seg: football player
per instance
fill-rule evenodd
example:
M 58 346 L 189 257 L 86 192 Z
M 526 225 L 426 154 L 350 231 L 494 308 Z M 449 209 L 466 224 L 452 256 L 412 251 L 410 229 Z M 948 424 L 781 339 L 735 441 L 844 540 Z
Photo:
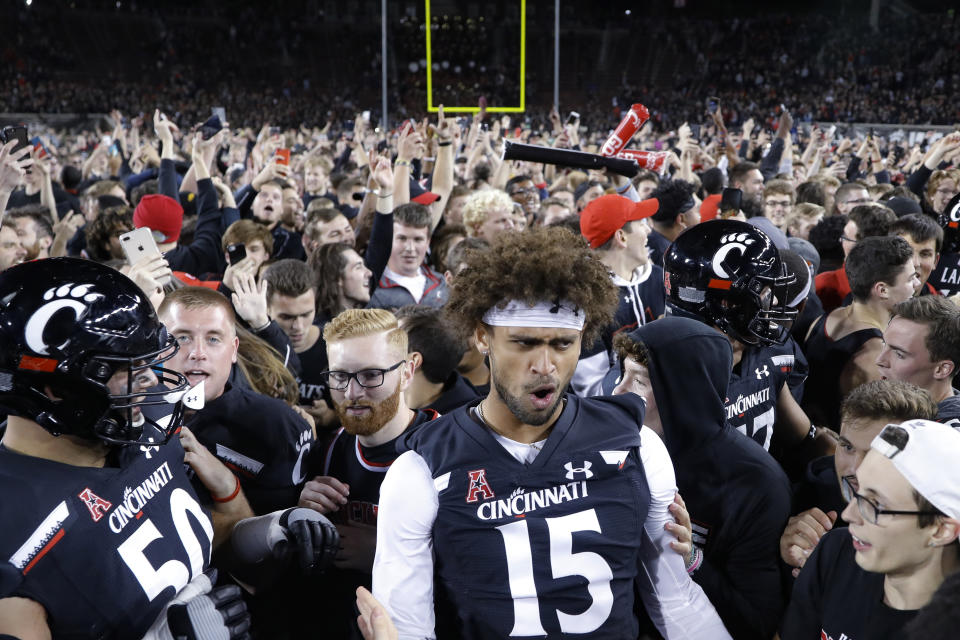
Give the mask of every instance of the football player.
M 283 546 L 302 547 L 313 563 L 328 556 L 336 535 L 328 536 L 321 516 L 301 508 L 234 522 L 249 510 L 235 477 L 190 437 L 172 438 L 179 432 L 187 383 L 185 377 L 161 366 L 178 351 L 143 292 L 124 275 L 98 263 L 68 258 L 55 258 L 25 263 L 0 274 L 0 406 L 10 414 L 0 447 L 0 490 L 4 503 L 4 523 L 0 531 L 0 556 L 13 565 L 0 572 L 0 635 L 28 638 L 141 638 L 149 630 L 151 639 L 243 637 L 249 624 L 236 586 L 214 589 L 207 571 L 212 548 L 227 534 L 242 563 L 265 561 L 284 555 Z M 186 460 L 210 492 L 215 519 L 213 523 L 183 469 Z M 143 408 L 174 401 L 171 419 L 160 422 L 145 418 Z
M 789 326 L 797 314 L 788 301 L 788 286 L 795 276 L 788 274 L 777 249 L 762 231 L 743 221 L 718 219 L 700 224 L 682 233 L 670 247 L 664 259 L 665 283 L 668 307 L 672 313 L 694 317 L 712 326 L 726 335 L 733 347 L 733 366 L 725 404 L 728 419 L 731 425 L 769 450 L 773 433 L 777 432 L 781 443 L 788 447 L 818 433 L 791 393 L 787 380 L 801 351 L 789 335 Z
M 393 463 L 381 486 L 373 579 L 374 595 L 386 606 L 403 638 L 453 637 L 471 639 L 522 636 L 633 639 L 639 634 L 633 591 L 636 587 L 664 637 L 729 638 L 712 605 L 686 573 L 682 557 L 670 547 L 673 537 L 666 529 L 676 490 L 672 465 L 663 443 L 650 429 L 642 429 L 643 401 L 635 395 L 581 399 L 565 393 L 577 363 L 582 339 L 592 341 L 612 319 L 617 293 L 606 270 L 583 243 L 566 229 L 552 226 L 506 236 L 489 251 L 472 257 L 470 266 L 457 276 L 447 309 L 453 325 L 471 333 L 490 360 L 491 390 L 483 400 L 460 408 L 401 440 L 407 450 Z

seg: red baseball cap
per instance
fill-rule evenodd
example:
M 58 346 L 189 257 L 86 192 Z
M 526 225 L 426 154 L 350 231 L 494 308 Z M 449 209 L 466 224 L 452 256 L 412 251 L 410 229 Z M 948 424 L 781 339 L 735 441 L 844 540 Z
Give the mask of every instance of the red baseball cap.
M 142 197 L 134 211 L 133 220 L 135 228 L 148 227 L 153 231 L 155 240 L 160 243 L 176 242 L 179 238 L 182 226 L 184 212 L 182 206 L 177 200 L 162 194 L 150 194 Z
M 595 249 L 603 245 L 620 229 L 628 222 L 647 218 L 655 214 L 659 207 L 659 201 L 653 198 L 637 202 L 618 195 L 603 195 L 590 202 L 580 214 L 580 227 L 582 235 L 587 239 L 591 247 Z

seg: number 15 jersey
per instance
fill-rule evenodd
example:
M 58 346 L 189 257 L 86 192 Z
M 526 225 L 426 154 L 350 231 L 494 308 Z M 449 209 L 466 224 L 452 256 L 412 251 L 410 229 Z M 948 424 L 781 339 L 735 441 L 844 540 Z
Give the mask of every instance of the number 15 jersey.
M 381 486 L 377 555 L 374 567 L 374 593 L 394 616 L 403 637 L 434 637 L 452 629 L 450 636 L 468 639 L 518 637 L 592 637 L 609 639 L 636 638 L 638 625 L 634 612 L 634 582 L 638 572 L 640 547 L 650 496 L 639 454 L 642 405 L 636 395 L 582 400 L 572 397 L 533 462 L 519 462 L 464 407 L 417 432 L 407 442 L 411 449 L 397 459 Z M 438 618 L 434 626 L 434 597 Z

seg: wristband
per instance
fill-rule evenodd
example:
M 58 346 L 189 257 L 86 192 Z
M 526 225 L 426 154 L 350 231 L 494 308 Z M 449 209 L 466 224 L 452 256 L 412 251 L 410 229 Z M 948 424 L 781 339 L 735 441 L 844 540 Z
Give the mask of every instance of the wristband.
M 395 167 L 404 166 L 410 166 L 410 161 L 406 160 L 397 160 L 394 164 Z
M 382 198 L 384 199 L 392 197 L 392 192 L 387 193 L 383 193 L 382 191 L 373 190 L 373 192 L 378 198 Z
M 236 498 L 239 494 L 241 490 L 241 486 L 240 481 L 238 476 L 234 476 L 236 481 L 236 485 L 234 490 L 232 494 L 227 497 L 223 498 L 219 498 L 215 496 L 210 495 L 214 502 L 219 503 L 226 503 L 231 501 Z
M 548 186 L 546 182 L 542 182 L 534 185 L 537 189 L 543 190 L 547 188 L 547 186 Z
M 439 147 L 443 147 L 452 145 L 452 140 L 447 140 L 449 141 L 442 141 L 437 143 L 438 148 Z
M 703 559 L 703 552 L 698 547 L 694 547 L 690 562 L 685 566 L 688 575 L 692 575 L 698 570 L 702 563 Z
M 817 432 L 818 430 L 816 426 L 812 423 L 811 422 L 810 428 L 805 437 L 812 440 L 816 438 Z
M 255 328 L 251 327 L 252 331 L 255 333 L 259 333 L 263 331 L 267 328 L 268 328 L 271 323 L 271 319 L 270 321 L 269 317 L 267 323 L 259 327 Z

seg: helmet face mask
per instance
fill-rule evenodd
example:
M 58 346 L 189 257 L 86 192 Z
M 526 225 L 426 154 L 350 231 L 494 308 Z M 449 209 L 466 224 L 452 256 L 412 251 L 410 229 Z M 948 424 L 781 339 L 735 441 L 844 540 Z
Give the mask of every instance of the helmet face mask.
M 751 346 L 779 344 L 785 341 L 797 312 L 787 306 L 787 287 L 796 279 L 787 270 L 776 248 L 764 233 L 750 224 L 734 220 L 715 220 L 696 225 L 681 234 L 668 250 L 664 260 L 665 282 L 668 303 L 674 308 L 715 326 L 734 339 Z
M 92 356 L 86 367 L 100 372 L 107 370 L 111 372 L 105 381 L 91 379 L 91 383 L 101 384 L 109 402 L 106 412 L 93 426 L 94 436 L 113 444 L 161 444 L 166 442 L 181 424 L 183 416 L 183 406 L 179 399 L 190 388 L 185 376 L 175 371 L 158 366 L 173 357 L 180 347 L 172 336 L 167 336 L 164 347 L 152 353 L 147 353 L 136 359 L 111 355 Z M 142 411 L 143 407 L 168 405 L 172 404 L 174 408 L 173 414 L 161 424 L 148 416 Z M 125 371 L 124 393 L 112 392 L 107 383 L 112 377 Z M 143 428 L 148 424 L 153 430 Z
M 175 355 L 179 347 L 160 322 L 147 297 L 129 278 L 110 268 L 90 261 L 67 258 L 51 258 L 18 265 L 0 273 L 0 405 L 10 413 L 32 420 L 55 436 L 66 435 L 118 445 L 157 445 L 166 442 L 179 427 L 183 414 L 181 399 L 190 388 L 184 375 L 158 366 Z M 159 423 L 143 414 L 142 407 L 172 403 L 173 414 Z

